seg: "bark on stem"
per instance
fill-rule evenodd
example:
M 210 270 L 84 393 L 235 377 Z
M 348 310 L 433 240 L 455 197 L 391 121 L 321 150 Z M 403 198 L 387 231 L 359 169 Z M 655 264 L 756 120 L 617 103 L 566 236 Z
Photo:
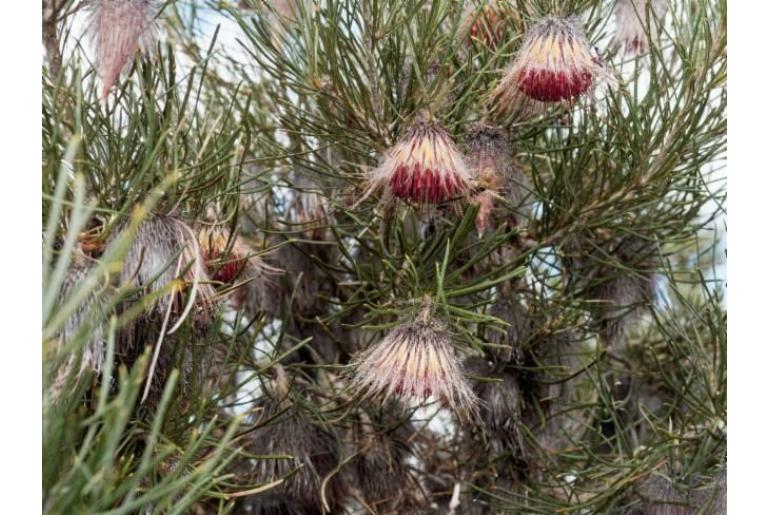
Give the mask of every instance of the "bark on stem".
M 50 74 L 52 78 L 57 78 L 61 72 L 62 64 L 62 57 L 59 43 L 57 21 L 57 10 L 56 0 L 43 0 L 42 5 L 42 38 L 48 64 Z

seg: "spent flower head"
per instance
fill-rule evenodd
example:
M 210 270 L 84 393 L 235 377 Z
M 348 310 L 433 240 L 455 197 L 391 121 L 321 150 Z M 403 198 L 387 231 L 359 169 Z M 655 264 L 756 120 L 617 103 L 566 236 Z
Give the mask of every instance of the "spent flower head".
M 477 217 L 476 224 L 479 234 L 483 234 L 490 225 L 496 227 L 504 223 L 514 226 L 526 221 L 529 217 L 533 201 L 532 187 L 528 178 L 514 162 L 513 151 L 506 133 L 503 129 L 478 122 L 471 128 L 465 140 L 465 149 L 466 161 L 478 188 L 477 193 L 473 196 L 472 201 L 479 204 L 480 208 Z
M 205 268 L 205 261 L 196 235 L 187 223 L 176 217 L 160 215 L 151 215 L 139 225 L 134 240 L 125 257 L 120 277 L 122 284 L 129 284 L 147 289 L 152 294 L 170 287 L 171 292 L 154 301 L 150 308 L 164 314 L 168 308 L 175 314 L 180 315 L 179 322 L 189 314 L 207 319 L 214 304 L 215 292 Z M 183 305 L 182 301 L 183 293 L 190 292 L 184 311 L 180 316 Z

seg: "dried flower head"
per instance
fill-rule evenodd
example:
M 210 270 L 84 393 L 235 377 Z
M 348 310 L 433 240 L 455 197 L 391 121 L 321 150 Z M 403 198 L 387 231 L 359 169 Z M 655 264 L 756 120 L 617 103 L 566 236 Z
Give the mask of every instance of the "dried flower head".
M 159 294 L 148 303 L 145 313 L 121 332 L 118 350 L 134 361 L 150 341 L 155 340 L 154 350 L 142 399 L 157 398 L 166 374 L 177 360 L 175 344 L 170 349 L 162 347 L 164 340 L 176 332 L 187 319 L 191 320 L 194 331 L 204 333 L 211 322 L 216 293 L 205 270 L 205 261 L 201 253 L 197 236 L 185 222 L 172 216 L 151 215 L 140 224 L 124 259 L 120 277 L 121 284 L 139 289 L 144 295 Z M 191 351 L 181 342 L 174 342 L 181 345 L 181 353 L 186 361 L 184 369 L 193 369 Z M 133 301 L 129 300 L 124 307 L 129 307 Z
M 499 360 L 520 365 L 524 362 L 524 350 L 523 345 L 529 338 L 532 329 L 527 310 L 517 299 L 504 295 L 497 299 L 490 310 L 490 315 L 495 317 L 509 324 L 504 333 L 488 328 L 486 332 L 486 341 L 497 345 L 493 352 Z
M 331 222 L 329 216 L 330 211 L 327 199 L 315 185 L 308 179 L 300 174 L 295 182 L 295 188 L 289 208 L 289 213 L 292 223 L 301 229 L 304 237 L 311 240 L 322 241 L 330 239 L 329 227 Z
M 570 277 L 570 285 L 582 299 L 587 301 L 588 307 L 597 323 L 599 334 L 607 344 L 618 344 L 632 324 L 638 320 L 643 312 L 643 307 L 651 304 L 655 293 L 655 272 L 658 262 L 656 248 L 654 242 L 635 236 L 616 238 L 600 242 L 591 242 L 575 235 L 566 243 L 563 261 Z
M 478 191 L 471 200 L 480 205 L 476 223 L 479 234 L 483 234 L 489 226 L 496 227 L 505 223 L 512 227 L 520 225 L 528 219 L 531 213 L 533 198 L 531 183 L 526 175 L 515 164 L 512 150 L 506 133 L 500 128 L 480 123 L 473 126 L 466 137 L 466 163 L 476 181 Z
M 323 505 L 321 493 L 323 479 L 337 466 L 338 458 L 336 439 L 333 434 L 312 421 L 311 417 L 292 402 L 284 374 L 279 373 L 276 380 L 256 403 L 254 425 L 257 429 L 251 433 L 248 450 L 259 457 L 255 461 L 252 482 L 261 484 L 286 479 L 279 486 L 253 498 L 248 502 L 254 513 L 320 513 Z M 339 497 L 334 480 L 326 485 L 323 498 L 329 508 L 336 507 Z
M 590 44 L 584 33 L 575 20 L 556 17 L 545 17 L 529 29 L 517 57 L 506 72 L 492 94 L 492 101 L 496 110 L 506 112 L 520 104 L 523 99 L 546 103 L 572 100 L 585 93 L 608 75 L 598 58 L 592 54 Z
M 76 382 L 87 371 L 99 373 L 104 363 L 106 337 L 103 326 L 99 323 L 91 325 L 91 320 L 99 320 L 98 310 L 102 309 L 101 296 L 104 292 L 104 288 L 97 288 L 89 292 L 65 322 L 58 335 L 57 347 L 60 349 L 73 340 L 84 327 L 88 324 L 88 332 L 85 336 L 85 343 L 78 351 L 70 354 L 59 369 L 50 389 L 53 400 L 59 399 L 68 378 L 72 374 L 79 354 L 80 361 L 75 377 Z M 72 255 L 72 259 L 67 272 L 60 287 L 59 298 L 62 305 L 67 301 L 71 299 L 73 294 L 92 271 L 94 262 L 77 247 Z
M 582 376 L 580 372 L 584 366 L 586 350 L 577 334 L 570 329 L 560 329 L 550 333 L 541 334 L 532 340 L 530 357 L 533 361 L 528 364 L 529 372 L 527 379 L 528 383 L 522 387 L 523 391 L 533 392 L 538 406 L 534 409 L 524 410 L 523 415 L 526 423 L 535 439 L 541 447 L 552 451 L 567 448 L 574 443 L 570 435 L 582 434 L 586 426 L 588 417 L 584 412 L 576 412 L 566 408 L 584 400 L 579 386 Z
M 441 203 L 465 194 L 470 186 L 471 176 L 462 156 L 449 135 L 440 125 L 434 122 L 420 120 L 410 127 L 403 138 L 388 151 L 382 163 L 372 174 L 370 191 L 384 187 L 393 196 L 418 203 Z
M 503 41 L 507 29 L 513 20 L 519 20 L 518 10 L 512 8 L 503 0 L 483 0 L 480 5 L 469 3 L 464 12 L 458 29 L 458 33 L 465 43 L 470 46 L 476 40 L 489 48 L 494 48 Z
M 187 223 L 175 217 L 159 215 L 151 215 L 139 225 L 134 240 L 125 257 L 120 279 L 122 284 L 129 284 L 146 289 L 148 293 L 157 293 L 171 285 L 171 293 L 154 301 L 151 307 L 163 313 L 171 306 L 171 313 L 178 315 L 183 311 L 183 293 L 190 292 L 188 306 L 192 311 L 192 316 L 207 316 L 214 303 L 215 292 L 205 268 L 205 261 L 196 235 Z
M 97 68 L 103 82 L 101 99 L 104 100 L 122 72 L 128 66 L 138 50 L 146 53 L 152 50 L 155 40 L 155 20 L 159 11 L 156 0 L 94 0 L 91 12 L 91 21 L 89 29 L 95 49 Z
M 386 400 L 394 397 L 403 400 L 415 399 L 421 401 L 434 395 L 456 412 L 465 413 L 474 411 L 477 400 L 464 377 L 453 351 L 450 334 L 437 321 L 430 318 L 429 308 L 425 308 L 422 314 L 412 322 L 396 327 L 379 343 L 359 355 L 354 362 L 355 373 L 351 382 L 353 389 L 361 392 L 366 396 L 383 395 Z
M 351 442 L 355 458 L 348 463 L 347 470 L 352 477 L 353 483 L 358 489 L 363 500 L 371 507 L 379 512 L 398 513 L 399 504 L 403 501 L 403 492 L 417 485 L 407 465 L 407 461 L 412 451 L 410 440 L 414 435 L 415 429 L 410 422 L 404 423 L 398 422 L 394 429 L 392 424 L 374 426 L 368 416 L 362 412 L 361 421 L 353 426 Z
M 651 35 L 657 34 L 657 25 L 655 19 L 662 19 L 667 9 L 667 2 L 663 0 L 618 0 L 615 6 L 616 32 L 614 38 L 614 46 L 629 54 L 644 54 L 648 52 L 650 44 L 648 34 L 648 27 Z M 647 14 L 649 5 L 650 15 L 648 19 Z M 645 20 L 649 19 L 649 25 Z
M 473 357 L 465 361 L 465 369 L 484 379 L 474 383 L 474 390 L 482 402 L 479 411 L 480 419 L 483 423 L 473 429 L 482 434 L 486 443 L 485 448 L 488 452 L 492 452 L 494 456 L 506 455 L 516 461 L 521 461 L 526 454 L 524 436 L 522 430 L 522 411 L 524 407 L 524 397 L 522 393 L 516 376 L 506 371 L 501 370 L 491 362 L 479 357 Z
M 299 241 L 288 244 L 279 238 L 270 243 L 281 246 L 265 258 L 269 264 L 283 271 L 279 287 L 268 292 L 273 299 L 268 299 L 274 304 L 278 304 L 279 309 L 284 300 L 291 301 L 290 309 L 304 317 L 312 318 L 325 313 L 328 305 L 328 299 L 332 297 L 336 284 L 333 277 L 328 274 L 324 266 L 333 263 L 338 253 L 336 246 Z

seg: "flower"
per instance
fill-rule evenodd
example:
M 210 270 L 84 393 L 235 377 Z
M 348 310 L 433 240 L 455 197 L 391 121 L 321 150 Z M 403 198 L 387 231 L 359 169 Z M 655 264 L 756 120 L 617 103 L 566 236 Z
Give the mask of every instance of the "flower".
M 274 304 L 268 300 L 276 298 L 277 285 L 271 277 L 284 272 L 267 264 L 258 256 L 242 236 L 232 236 L 230 230 L 220 225 L 205 225 L 198 230 L 198 239 L 207 272 L 213 281 L 228 286 L 229 302 L 234 309 L 246 309 L 252 311 L 277 312 L 269 308 Z
M 393 196 L 418 203 L 440 203 L 465 194 L 469 188 L 471 176 L 462 156 L 449 135 L 438 123 L 421 120 L 410 127 L 403 138 L 388 151 L 382 163 L 372 174 L 370 191 L 384 186 Z
M 652 33 L 656 34 L 656 25 L 654 19 L 662 19 L 666 12 L 667 4 L 664 0 L 618 0 L 615 7 L 616 31 L 614 38 L 614 43 L 617 48 L 621 48 L 627 54 L 643 54 L 648 52 L 649 44 L 646 19 L 646 5 L 651 6 L 649 29 Z
M 148 341 L 155 339 L 153 356 L 149 366 L 142 402 L 149 400 L 153 405 L 158 400 L 168 373 L 176 360 L 174 349 L 178 343 L 181 349 L 182 391 L 188 391 L 188 383 L 196 383 L 191 378 L 201 372 L 193 363 L 194 357 L 187 340 L 176 340 L 170 349 L 161 352 L 163 341 L 172 335 L 189 319 L 191 330 L 202 335 L 211 324 L 216 292 L 207 274 L 197 236 L 186 222 L 173 216 L 151 215 L 137 226 L 131 245 L 125 256 L 119 277 L 121 285 L 135 287 L 144 296 L 156 295 L 146 306 L 142 314 L 120 331 L 117 347 L 119 353 L 132 362 L 138 359 Z M 119 231 L 111 237 L 112 244 L 119 240 L 123 231 Z M 135 301 L 130 298 L 122 308 L 128 310 Z
M 471 4 L 467 7 L 462 16 L 458 31 L 466 44 L 470 46 L 474 41 L 478 41 L 488 47 L 493 48 L 502 42 L 506 29 L 510 24 L 512 20 L 519 20 L 518 12 L 506 5 L 504 1 L 494 0 L 488 0 L 479 6 Z
M 265 385 L 265 392 L 255 403 L 254 429 L 246 441 L 246 449 L 257 457 L 252 461 L 254 467 L 247 472 L 251 481 L 259 484 L 279 481 L 275 488 L 263 494 L 253 496 L 248 503 L 253 513 L 320 513 L 319 508 L 325 504 L 327 508 L 324 512 L 338 512 L 341 496 L 339 490 L 340 477 L 336 477 L 327 483 L 323 480 L 337 465 L 339 460 L 336 435 L 313 421 L 310 413 L 294 402 L 290 388 L 299 389 L 297 384 L 289 385 L 290 379 L 279 364 L 273 367 L 274 380 Z M 308 394 L 303 387 L 296 394 L 298 399 Z
M 146 53 L 152 49 L 155 41 L 155 22 L 159 9 L 155 0 L 96 0 L 91 9 L 91 19 L 89 29 L 96 54 L 97 71 L 104 82 L 100 100 L 105 100 L 111 88 L 123 71 L 127 67 L 138 50 Z
M 313 181 L 302 175 L 298 175 L 295 180 L 293 193 L 289 208 L 289 213 L 294 224 L 301 229 L 304 237 L 311 240 L 324 241 L 331 238 L 329 227 L 331 223 L 329 216 L 330 211 L 327 199 Z
M 529 217 L 532 203 L 532 190 L 529 179 L 514 163 L 513 152 L 505 132 L 499 128 L 480 123 L 472 127 L 465 140 L 466 161 L 480 191 L 474 195 L 471 201 L 480 205 L 476 221 L 477 230 L 481 236 L 490 225 L 497 226 L 504 223 L 514 226 L 519 225 Z
M 201 252 L 197 237 L 189 225 L 180 219 L 172 216 L 152 215 L 139 225 L 134 240 L 125 257 L 120 279 L 122 284 L 128 284 L 147 289 L 147 293 L 156 293 L 171 286 L 171 294 L 163 296 L 152 303 L 151 309 L 158 309 L 163 314 L 169 309 L 178 316 L 181 309 L 181 295 L 189 286 L 191 295 L 188 301 L 189 307 L 199 308 L 194 314 L 207 314 L 214 303 L 215 292 L 205 268 L 205 260 Z
M 531 100 L 545 103 L 572 100 L 587 92 L 599 79 L 608 76 L 597 57 L 592 56 L 589 42 L 575 20 L 555 17 L 546 17 L 529 29 L 517 57 L 509 68 L 492 94 L 492 100 L 497 110 L 506 111 L 519 102 L 522 96 Z
M 229 230 L 219 226 L 204 226 L 198 232 L 198 240 L 207 271 L 213 281 L 227 284 L 232 282 L 240 274 L 247 262 L 246 258 L 249 254 L 249 249 L 245 245 L 240 237 L 232 238 Z
M 397 397 L 402 400 L 424 400 L 432 396 L 439 398 L 454 411 L 463 413 L 474 411 L 477 400 L 466 380 L 455 357 L 449 333 L 437 321 L 429 319 L 429 308 L 425 308 L 422 315 L 413 321 L 396 327 L 379 343 L 357 356 L 353 364 L 355 372 L 352 382 L 352 388 L 368 397 L 382 394 L 386 400 L 392 397 Z
M 101 370 L 105 359 L 107 339 L 103 325 L 98 321 L 103 317 L 106 303 L 104 291 L 110 289 L 96 286 L 91 289 L 64 323 L 57 336 L 56 348 L 59 353 L 87 327 L 87 332 L 80 352 L 71 352 L 59 368 L 50 388 L 52 399 L 56 402 L 61 396 L 79 357 L 79 365 L 74 375 L 74 382 L 78 381 L 87 370 L 98 374 Z M 86 280 L 91 280 L 95 261 L 81 250 L 82 246 L 78 245 L 72 253 L 70 263 L 59 290 L 59 304 L 63 306 Z

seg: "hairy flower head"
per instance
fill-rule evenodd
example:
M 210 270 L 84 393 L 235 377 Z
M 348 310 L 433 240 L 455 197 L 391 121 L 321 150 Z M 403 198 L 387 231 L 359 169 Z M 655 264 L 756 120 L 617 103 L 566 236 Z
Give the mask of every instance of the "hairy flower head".
M 500 128 L 483 124 L 476 124 L 470 130 L 465 140 L 466 160 L 471 173 L 475 177 L 478 191 L 471 200 L 480 205 L 476 223 L 479 234 L 483 234 L 491 224 L 494 229 L 501 224 L 507 223 L 512 226 L 519 225 L 529 217 L 533 200 L 532 189 L 529 179 L 515 164 L 512 149 L 505 131 Z
M 591 47 L 583 31 L 573 19 L 554 17 L 546 17 L 530 28 L 517 57 L 509 68 L 492 94 L 492 100 L 496 109 L 500 111 L 508 111 L 524 97 L 529 100 L 546 103 L 572 100 L 585 93 L 601 79 L 608 75 L 596 57 L 592 55 Z
M 103 365 L 106 352 L 106 336 L 104 328 L 101 323 L 93 324 L 93 320 L 98 320 L 102 317 L 96 315 L 104 309 L 103 288 L 97 288 L 90 291 L 80 302 L 64 323 L 57 336 L 57 350 L 61 351 L 67 344 L 73 341 L 84 328 L 89 329 L 79 353 L 72 351 L 58 370 L 50 389 L 54 401 L 59 399 L 70 375 L 74 372 L 75 382 L 87 371 L 99 373 Z M 59 298 L 60 305 L 64 305 L 73 298 L 74 294 L 92 272 L 95 262 L 77 247 L 73 252 L 71 261 L 60 287 Z M 80 360 L 76 373 L 74 369 L 78 356 Z
M 132 244 L 126 255 L 120 277 L 122 284 L 129 284 L 146 289 L 148 293 L 157 293 L 165 289 L 169 290 L 168 294 L 163 295 L 152 303 L 151 309 L 158 309 L 162 314 L 168 309 L 184 318 L 190 313 L 189 309 L 193 309 L 192 314 L 206 317 L 214 303 L 215 292 L 205 268 L 205 261 L 196 235 L 187 223 L 176 217 L 157 215 L 152 215 L 141 223 L 138 228 Z M 189 292 L 187 304 L 183 309 L 183 294 Z
M 511 23 L 511 21 L 519 18 L 518 11 L 508 6 L 504 0 L 482 0 L 479 6 L 471 1 L 463 14 L 459 26 L 458 33 L 467 45 L 471 46 L 475 40 L 492 49 L 502 42 L 507 28 Z
M 476 398 L 464 377 L 453 350 L 449 333 L 435 321 L 422 316 L 416 320 L 396 327 L 379 343 L 360 354 L 354 361 L 355 374 L 352 380 L 352 387 L 366 396 L 383 395 L 386 400 L 394 397 L 403 401 L 413 399 L 422 401 L 434 395 L 454 411 L 467 412 L 475 410 Z
M 213 282 L 224 285 L 229 296 L 228 301 L 233 308 L 240 309 L 246 307 L 248 311 L 271 311 L 267 307 L 272 304 L 266 300 L 275 297 L 275 292 L 278 286 L 274 278 L 283 271 L 269 265 L 256 253 L 242 236 L 238 235 L 233 237 L 229 229 L 220 225 L 207 225 L 198 229 L 198 239 L 206 270 Z
M 290 389 L 289 378 L 279 365 L 273 368 L 275 380 L 265 386 L 265 394 L 256 401 L 254 423 L 255 429 L 246 441 L 247 450 L 259 457 L 252 460 L 253 467 L 249 475 L 254 483 L 281 482 L 263 495 L 255 496 L 251 502 L 254 513 L 302 513 L 319 512 L 319 506 L 325 504 L 336 512 L 339 495 L 337 491 L 339 479 L 335 478 L 327 483 L 323 480 L 338 464 L 337 441 L 333 432 L 312 419 L 309 412 L 294 402 Z
M 468 191 L 471 179 L 471 175 L 466 166 L 462 155 L 447 132 L 438 123 L 427 121 L 419 121 L 410 127 L 402 139 L 389 150 L 380 166 L 374 171 L 370 179 L 371 189 L 386 188 L 393 196 L 418 203 L 441 203 L 463 195 Z
M 91 9 L 91 21 L 89 29 L 96 54 L 97 70 L 103 82 L 101 99 L 104 100 L 122 72 L 130 63 L 137 51 L 147 52 L 151 50 L 155 41 L 155 22 L 158 12 L 158 6 L 156 0 L 95 0 Z
M 662 18 L 665 14 L 667 7 L 665 0 L 618 0 L 615 7 L 616 32 L 614 38 L 614 45 L 629 54 L 646 54 L 649 49 L 649 42 L 647 26 L 647 6 L 650 5 L 649 29 L 652 35 L 656 33 L 656 27 L 655 18 Z

